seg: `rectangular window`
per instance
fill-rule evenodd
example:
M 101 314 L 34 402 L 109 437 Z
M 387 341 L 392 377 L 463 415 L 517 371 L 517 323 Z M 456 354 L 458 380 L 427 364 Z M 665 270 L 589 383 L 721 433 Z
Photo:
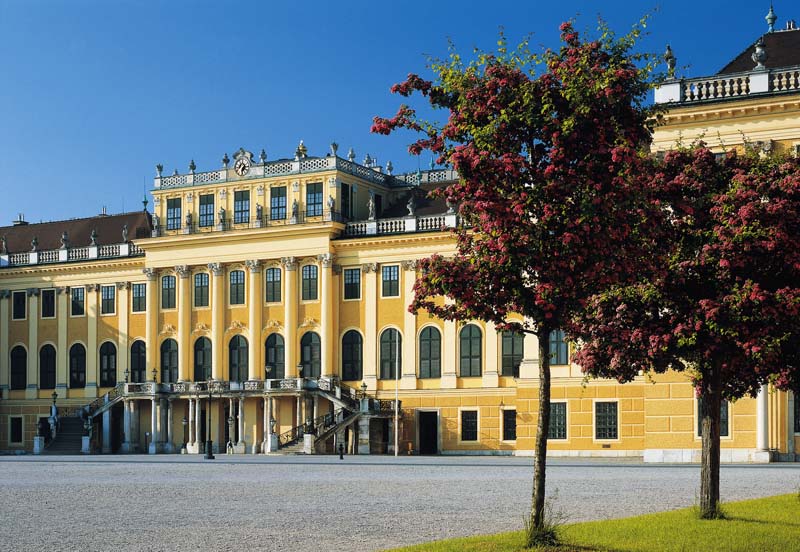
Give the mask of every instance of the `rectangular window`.
M 14 291 L 12 297 L 12 320 L 24 320 L 26 317 L 26 311 L 27 299 L 25 291 Z
M 173 309 L 176 305 L 176 280 L 174 276 L 163 276 L 161 282 L 161 309 Z
M 115 293 L 116 289 L 113 285 L 111 286 L 101 286 L 101 314 L 111 314 L 115 313 Z
M 287 211 L 287 200 L 286 187 L 274 187 L 270 188 L 270 220 L 282 220 L 286 219 Z
M 271 303 L 276 303 L 281 301 L 281 270 L 278 268 L 268 268 L 266 271 L 266 302 Z
M 249 190 L 242 190 L 240 191 L 235 191 L 234 196 L 234 223 L 238 224 L 243 223 L 249 223 L 250 207 L 250 194 Z
M 612 440 L 618 438 L 618 431 L 617 402 L 595 402 L 595 439 L 602 440 Z
M 41 291 L 41 318 L 54 318 L 56 309 L 56 293 L 54 289 L 47 289 Z
M 548 439 L 559 439 L 563 440 L 567 438 L 567 403 L 563 402 L 551 402 L 550 407 L 550 417 L 548 431 Z
M 519 368 L 524 355 L 524 335 L 518 332 L 502 331 L 502 362 L 501 375 L 508 376 L 519 377 Z
M 357 268 L 355 269 L 344 269 L 344 300 L 353 299 L 360 299 L 361 284 L 360 279 L 361 270 Z
M 145 312 L 146 308 L 146 283 L 134 283 L 132 286 L 132 312 Z
M 512 441 L 516 440 L 516 410 L 506 409 L 502 410 L 503 418 L 503 441 Z
M 302 300 L 316 300 L 318 296 L 317 291 L 318 286 L 317 277 L 318 271 L 316 265 L 307 265 L 302 267 Z
M 9 442 L 14 443 L 23 443 L 23 417 L 10 417 L 10 427 Z
M 569 352 L 568 345 L 565 340 L 564 332 L 561 330 L 555 330 L 550 333 L 550 347 L 551 363 L 554 365 L 565 365 L 569 364 Z
M 167 230 L 181 229 L 181 199 L 179 198 L 167 199 Z
M 323 213 L 322 183 L 306 184 L 306 212 L 307 216 L 321 216 Z
M 71 290 L 71 316 L 83 316 L 85 313 L 85 288 L 81 287 L 72 287 Z
M 341 214 L 343 218 L 350 219 L 351 217 L 351 189 L 348 184 L 342 183 L 340 193 L 340 204 Z
M 729 403 L 725 400 L 721 400 L 720 409 L 720 437 L 729 437 Z M 702 418 L 701 414 L 702 404 L 702 399 L 697 399 L 697 435 L 698 437 L 702 435 Z
M 399 297 L 399 266 L 395 265 L 382 267 L 382 297 Z
M 199 218 L 198 223 L 200 227 L 206 227 L 213 226 L 214 222 L 214 194 L 207 194 L 199 196 Z
M 209 275 L 206 273 L 199 273 L 194 275 L 194 307 L 209 307 Z
M 461 413 L 461 441 L 478 441 L 478 411 L 474 410 L 463 410 Z
M 239 270 L 235 270 L 230 273 L 230 305 L 240 305 L 245 303 L 245 285 L 244 280 L 245 278 L 244 271 Z

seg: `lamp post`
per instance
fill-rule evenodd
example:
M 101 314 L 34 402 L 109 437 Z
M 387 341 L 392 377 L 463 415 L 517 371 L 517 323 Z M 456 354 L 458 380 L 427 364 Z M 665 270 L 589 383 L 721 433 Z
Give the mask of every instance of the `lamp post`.
M 152 371 L 152 381 L 155 382 L 157 381 L 157 371 L 155 367 L 154 367 Z
M 265 367 L 265 379 L 269 380 L 270 379 L 270 375 L 273 370 L 273 365 L 271 364 L 267 364 Z
M 53 391 L 52 395 L 51 395 L 53 402 L 53 406 L 56 406 L 56 401 L 58 397 L 58 395 L 56 391 Z
M 213 442 L 211 436 L 211 404 L 212 394 L 209 389 L 208 401 L 207 416 L 208 420 L 207 429 L 206 449 L 204 458 L 207 460 L 211 460 L 215 459 L 212 450 Z
M 124 373 L 125 378 L 125 382 L 126 384 L 129 383 L 129 375 L 130 373 L 128 368 L 127 367 Z
M 182 451 L 185 454 L 187 450 L 187 427 L 189 422 L 186 416 L 184 416 L 182 420 L 183 429 L 184 437 Z
M 399 424 L 399 382 L 400 360 L 400 335 L 398 331 L 397 335 L 395 355 L 395 388 L 394 421 L 394 454 L 396 458 L 398 456 Z
M 298 373 L 298 377 L 301 378 L 303 377 L 304 365 L 302 362 L 300 363 L 298 363 L 297 368 Z

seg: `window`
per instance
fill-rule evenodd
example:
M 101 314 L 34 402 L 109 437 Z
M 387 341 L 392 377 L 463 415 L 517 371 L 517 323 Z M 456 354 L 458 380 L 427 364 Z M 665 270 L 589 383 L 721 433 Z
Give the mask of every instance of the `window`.
M 280 186 L 282 187 L 274 187 L 270 188 L 270 220 L 282 220 L 286 219 L 287 211 L 287 200 L 286 187 Z
M 363 340 L 360 334 L 355 330 L 350 330 L 344 334 L 342 341 L 342 379 L 346 381 L 353 381 L 362 379 Z
M 229 297 L 231 305 L 240 305 L 245 303 L 245 295 L 244 280 L 245 278 L 244 271 L 239 270 L 235 270 L 230 273 L 230 295 Z
M 116 347 L 113 343 L 105 342 L 100 348 L 100 387 L 112 387 L 116 385 L 116 356 L 117 352 Z
M 70 388 L 84 388 L 86 384 L 86 351 L 83 345 L 79 343 L 76 343 L 70 348 L 69 357 Z
M 279 334 L 273 333 L 267 339 L 265 343 L 266 375 L 266 379 L 281 379 L 285 378 L 285 349 L 283 337 Z
M 116 288 L 113 286 L 101 286 L 101 314 L 114 314 L 115 310 L 115 294 Z
M 502 331 L 502 360 L 501 375 L 508 376 L 519 377 L 519 367 L 523 358 L 524 352 L 524 335 L 518 332 Z
M 461 329 L 460 336 L 460 377 L 472 377 L 481 376 L 481 331 L 475 324 L 468 324 Z
M 516 409 L 502 409 L 503 421 L 503 441 L 516 441 Z
M 14 443 L 23 443 L 23 417 L 10 417 L 10 431 L 9 442 Z
M 205 195 L 200 195 L 199 200 L 199 218 L 198 223 L 200 227 L 206 227 L 213 226 L 214 222 L 214 194 L 207 194 Z
M 461 441 L 478 441 L 478 411 L 474 410 L 463 410 L 461 413 Z
M 360 269 L 357 268 L 353 269 L 344 269 L 344 300 L 360 299 L 361 284 L 360 281 Z
M 177 382 L 178 376 L 178 346 L 176 341 L 172 339 L 166 339 L 161 345 L 160 351 L 161 353 L 161 383 L 173 383 Z
M 201 337 L 195 341 L 194 350 L 194 381 L 207 381 L 211 379 L 212 371 L 212 345 L 210 340 L 205 337 Z
M 146 381 L 146 350 L 145 341 L 138 340 L 133 343 L 131 350 L 130 376 L 132 383 L 142 383 Z
M 401 348 L 402 346 L 400 333 L 396 329 L 390 328 L 383 331 L 380 338 L 380 379 L 395 379 L 401 367 Z
M 169 275 L 162 277 L 161 284 L 161 309 L 173 309 L 176 305 L 176 277 Z
M 602 440 L 612 440 L 618 438 L 617 402 L 595 402 L 595 439 Z
M 276 303 L 281 301 L 281 270 L 278 268 L 268 268 L 266 271 L 266 302 L 271 303 Z
M 241 223 L 249 223 L 250 207 L 250 194 L 249 190 L 234 191 L 234 223 L 238 224 Z
M 314 332 L 307 332 L 301 339 L 301 360 L 300 362 L 303 367 L 302 373 L 302 377 L 320 377 L 321 369 L 321 344 L 319 335 Z
M 172 199 L 167 199 L 167 230 L 175 230 L 181 228 L 181 198 L 174 198 Z
M 307 265 L 302 267 L 302 300 L 316 300 L 318 296 L 317 291 L 318 283 L 317 279 L 318 271 L 317 266 L 313 265 Z
M 26 317 L 26 310 L 27 300 L 25 291 L 14 291 L 12 297 L 12 320 L 24 320 Z
M 54 318 L 56 306 L 55 305 L 55 296 L 56 294 L 54 289 L 47 289 L 41 291 L 41 318 Z
M 421 331 L 419 341 L 420 357 L 419 378 L 437 378 L 441 377 L 441 335 L 438 329 L 432 326 L 428 326 Z
M 71 316 L 83 316 L 85 313 L 85 288 L 81 287 L 71 288 Z
M 720 437 L 729 437 L 729 403 L 725 400 L 721 400 L 720 409 Z M 697 436 L 702 436 L 702 399 L 697 399 L 697 412 L 698 414 L 697 419 L 698 421 L 697 426 Z
M 555 330 L 550 333 L 550 339 L 549 337 L 550 344 L 551 364 L 556 365 L 564 365 L 569 364 L 569 352 L 568 345 L 565 341 L 564 331 L 560 330 Z
M 399 266 L 395 265 L 390 266 L 382 266 L 382 297 L 399 297 Z
M 56 385 L 56 350 L 52 345 L 46 344 L 39 350 L 39 385 L 40 389 L 54 389 Z
M 146 308 L 146 283 L 134 283 L 132 286 L 132 312 L 145 312 Z
M 377 218 L 381 218 L 380 217 L 382 213 L 382 195 L 380 194 L 375 194 L 374 196 L 375 208 L 375 213 Z
M 18 345 L 11 350 L 10 355 L 10 390 L 18 390 L 25 389 L 27 384 L 27 352 L 24 347 Z
M 209 275 L 206 273 L 198 273 L 194 275 L 194 307 L 209 307 Z
M 562 440 L 567 438 L 567 403 L 563 402 L 551 402 L 550 407 L 550 417 L 548 431 L 548 439 L 560 439 Z M 608 403 L 612 405 L 617 403 Z
M 321 216 L 323 212 L 322 187 L 322 183 L 306 184 L 306 204 L 307 216 Z
M 341 216 L 348 219 L 352 217 L 351 210 L 351 189 L 349 185 L 341 182 L 340 201 Z
M 247 339 L 240 335 L 236 335 L 229 341 L 229 365 L 230 381 L 243 382 L 248 379 L 248 344 Z

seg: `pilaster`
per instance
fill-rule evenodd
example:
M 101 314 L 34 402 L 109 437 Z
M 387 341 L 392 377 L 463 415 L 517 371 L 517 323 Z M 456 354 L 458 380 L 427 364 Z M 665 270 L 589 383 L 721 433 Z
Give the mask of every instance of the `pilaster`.
M 417 342 L 416 333 L 416 315 L 411 313 L 407 308 L 404 311 L 403 333 L 404 337 L 402 347 L 403 347 L 400 389 L 416 389 L 416 377 L 417 363 L 416 346 Z M 402 268 L 404 301 L 404 305 L 410 305 L 413 301 L 414 295 L 413 288 L 415 281 L 416 274 L 414 261 L 403 261 Z
M 482 384 L 483 388 L 495 388 L 499 386 L 498 337 L 498 333 L 494 324 L 488 321 L 485 325 L 485 334 L 484 338 L 485 348 L 485 360 L 483 369 Z
M 10 387 L 9 330 L 10 321 L 9 314 L 9 307 L 10 299 L 8 290 L 0 290 L 0 351 L 4 352 L 0 356 L 0 393 L 2 393 L 2 398 L 7 398 L 7 394 Z
M 440 386 L 442 389 L 449 388 L 457 388 L 457 362 L 456 348 L 457 344 L 456 329 L 456 323 L 453 321 L 444 321 L 443 326 L 442 355 L 442 372 Z
M 333 289 L 332 282 L 331 273 L 333 257 L 329 252 L 318 256 L 318 260 L 321 265 L 321 310 L 320 323 L 321 345 L 321 376 L 326 377 L 335 373 L 335 369 L 331 360 L 332 356 L 331 352 L 332 334 L 333 328 L 331 322 L 332 298 Z
M 157 339 L 157 274 L 155 270 L 151 268 L 145 268 L 143 271 L 147 279 L 146 288 L 146 308 L 145 321 L 146 347 L 145 351 L 146 365 L 146 370 L 145 379 L 150 377 L 155 366 L 157 357 L 156 352 L 158 348 Z
M 184 265 L 175 266 L 175 271 L 178 277 L 177 288 L 178 296 L 177 300 L 178 316 L 178 330 L 177 334 L 178 346 L 178 363 L 179 381 L 188 381 L 190 378 L 190 358 L 191 312 L 191 298 L 190 277 L 191 273 L 188 266 Z
M 27 399 L 35 399 L 38 395 L 38 327 L 39 309 L 38 304 L 39 290 L 35 288 L 27 290 L 28 302 L 28 344 L 27 367 L 27 385 L 25 394 Z M 3 354 L 9 354 L 3 351 Z
M 66 397 L 66 393 L 68 377 L 68 354 L 67 345 L 69 313 L 69 288 L 59 287 L 57 291 L 57 341 L 56 364 L 56 390 L 61 397 Z M 0 345 L 0 350 L 6 350 Z
M 297 377 L 297 365 L 299 358 L 298 352 L 299 344 L 297 337 L 297 310 L 298 304 L 297 281 L 298 274 L 297 267 L 297 262 L 295 257 L 287 257 L 282 259 L 283 270 L 284 274 L 284 314 L 285 336 L 285 373 L 286 377 Z
M 212 263 L 207 266 L 212 274 L 212 299 L 211 303 L 212 311 L 212 326 L 211 330 L 212 352 L 212 379 L 217 380 L 222 379 L 222 351 L 226 349 L 222 343 L 224 334 L 224 316 L 225 308 L 224 293 L 223 268 L 221 264 L 217 263 Z
M 379 345 L 377 337 L 377 263 L 368 263 L 361 266 L 365 282 L 365 323 L 364 330 L 365 334 L 363 368 L 363 382 L 367 385 L 367 389 L 374 392 L 377 387 L 378 366 L 377 357 L 377 352 Z
M 256 260 L 249 260 L 245 263 L 249 273 L 249 286 L 248 303 L 249 313 L 248 332 L 249 336 L 248 357 L 248 380 L 262 380 L 263 363 L 261 359 L 263 347 L 261 342 L 262 312 L 263 299 L 262 294 L 263 289 L 260 262 Z
M 128 368 L 129 362 L 129 306 L 130 282 L 117 282 L 118 310 L 118 325 L 119 329 L 118 334 L 117 372 L 116 381 L 121 382 L 125 381 L 125 372 Z
M 87 286 L 86 299 L 87 334 L 86 353 L 86 386 L 84 391 L 86 398 L 93 398 L 97 396 L 98 366 L 97 332 L 99 319 L 98 299 L 98 295 L 100 287 L 98 284 L 91 284 Z

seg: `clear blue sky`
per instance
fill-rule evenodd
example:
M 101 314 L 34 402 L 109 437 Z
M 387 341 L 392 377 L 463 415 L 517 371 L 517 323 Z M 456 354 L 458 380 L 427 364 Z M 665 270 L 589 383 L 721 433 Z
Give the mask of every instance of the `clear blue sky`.
M 224 152 L 230 155 L 241 146 L 257 154 L 264 147 L 270 159 L 292 156 L 298 141 L 303 138 L 311 155 L 324 155 L 333 139 L 340 144 L 340 156 L 353 146 L 360 161 L 367 152 L 382 164 L 391 159 L 397 171 L 416 170 L 418 161 L 406 152 L 408 138 L 371 135 L 369 129 L 373 115 L 392 115 L 402 99 L 389 93 L 390 86 L 411 71 L 424 72 L 426 55 L 445 56 L 449 37 L 465 55 L 475 47 L 493 49 L 501 25 L 512 43 L 532 32 L 534 44 L 557 47 L 559 23 L 577 15 L 578 29 L 593 29 L 599 13 L 621 34 L 646 12 L 655 11 L 641 49 L 661 52 L 669 41 L 685 74 L 692 76 L 711 75 L 765 31 L 769 1 L 690 2 L 685 0 L 605 1 L 488 1 L 318 2 L 210 2 L 202 1 L 0 0 L 0 226 L 8 225 L 20 211 L 32 222 L 94 215 L 105 205 L 110 212 L 140 209 L 144 187 L 151 189 L 156 163 L 185 172 L 192 158 L 200 171 L 218 168 Z M 800 12 L 789 0 L 775 1 L 779 27 Z

